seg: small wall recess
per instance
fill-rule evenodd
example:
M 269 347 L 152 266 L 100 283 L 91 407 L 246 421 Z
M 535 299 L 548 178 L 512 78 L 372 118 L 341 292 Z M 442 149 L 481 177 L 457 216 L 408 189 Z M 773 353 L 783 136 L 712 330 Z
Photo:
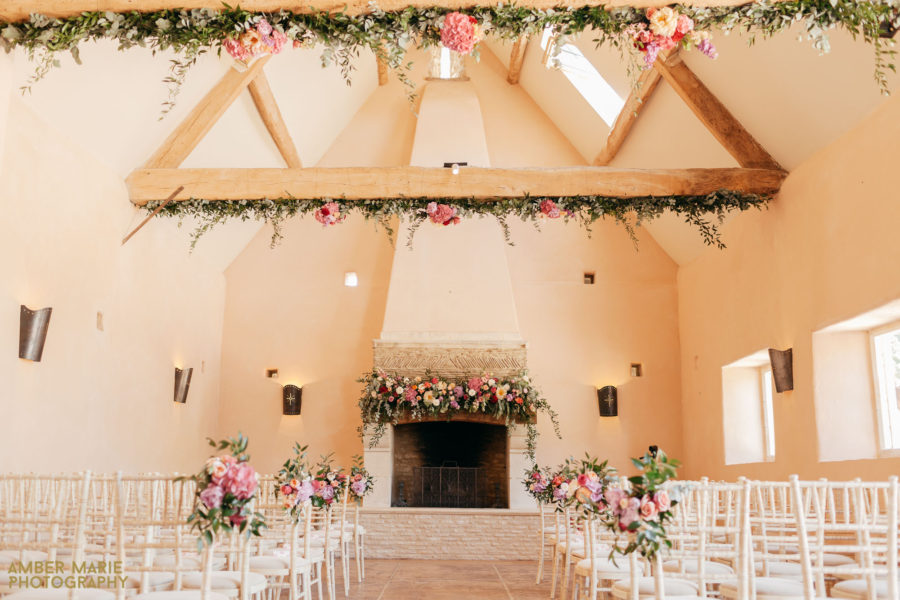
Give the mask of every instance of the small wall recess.
M 630 373 L 632 377 L 643 377 L 642 364 L 640 363 L 631 363 L 630 368 Z
M 591 272 L 585 272 L 583 276 L 583 281 L 585 285 L 593 285 L 595 282 L 595 273 Z
M 277 368 L 269 368 L 271 369 L 266 369 L 265 373 L 267 378 L 272 379 L 277 379 L 279 375 L 279 372 Z

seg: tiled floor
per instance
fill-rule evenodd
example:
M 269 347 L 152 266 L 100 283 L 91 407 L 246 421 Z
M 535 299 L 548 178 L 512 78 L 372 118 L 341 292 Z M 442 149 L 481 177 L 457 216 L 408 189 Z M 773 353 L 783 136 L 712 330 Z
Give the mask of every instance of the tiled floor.
M 366 576 L 362 584 L 357 584 L 355 566 L 351 563 L 351 582 L 349 598 L 355 600 L 544 600 L 549 598 L 549 574 L 541 585 L 535 585 L 537 563 L 532 561 L 410 560 L 378 560 L 370 559 L 365 562 Z M 338 576 L 337 589 L 337 600 L 343 598 L 343 584 Z M 339 562 L 336 571 L 341 571 Z

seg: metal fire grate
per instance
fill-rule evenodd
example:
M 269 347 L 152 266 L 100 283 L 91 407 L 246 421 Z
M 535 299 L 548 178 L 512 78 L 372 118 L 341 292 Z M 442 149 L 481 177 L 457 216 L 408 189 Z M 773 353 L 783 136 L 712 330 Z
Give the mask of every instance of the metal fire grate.
M 471 508 L 479 508 L 478 484 L 481 468 L 473 468 L 461 467 L 446 463 L 440 467 L 414 467 L 414 493 L 418 496 L 414 505 L 428 507 Z

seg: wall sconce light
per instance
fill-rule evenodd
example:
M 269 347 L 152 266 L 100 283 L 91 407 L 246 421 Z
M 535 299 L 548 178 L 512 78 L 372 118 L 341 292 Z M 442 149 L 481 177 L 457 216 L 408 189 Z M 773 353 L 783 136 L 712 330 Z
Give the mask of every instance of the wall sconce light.
M 45 308 L 33 311 L 21 304 L 20 312 L 19 358 L 40 363 L 52 312 L 52 308 Z
M 617 416 L 617 388 L 614 386 L 606 386 L 597 390 L 599 413 L 601 417 L 613 417 Z
M 301 414 L 302 396 L 302 388 L 292 384 L 288 384 L 283 387 L 283 415 L 288 415 L 292 416 Z
M 175 403 L 186 403 L 187 397 L 192 376 L 193 368 L 182 369 L 175 367 L 174 399 Z
M 777 393 L 781 393 L 793 390 L 792 349 L 783 350 L 770 349 L 768 351 L 772 370 L 772 374 L 775 387 Z
M 347 287 L 358 287 L 358 276 L 356 272 L 346 272 L 344 276 L 344 285 Z

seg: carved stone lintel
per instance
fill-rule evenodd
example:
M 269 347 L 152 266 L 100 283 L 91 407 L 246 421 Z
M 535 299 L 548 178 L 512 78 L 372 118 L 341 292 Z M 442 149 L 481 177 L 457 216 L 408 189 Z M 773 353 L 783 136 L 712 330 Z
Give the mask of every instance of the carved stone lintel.
M 429 373 L 445 377 L 464 378 L 489 373 L 497 377 L 512 377 L 527 368 L 527 345 L 523 342 L 465 342 L 461 341 L 441 342 L 420 341 L 410 342 L 375 340 L 373 345 L 374 367 L 388 373 L 412 377 Z

